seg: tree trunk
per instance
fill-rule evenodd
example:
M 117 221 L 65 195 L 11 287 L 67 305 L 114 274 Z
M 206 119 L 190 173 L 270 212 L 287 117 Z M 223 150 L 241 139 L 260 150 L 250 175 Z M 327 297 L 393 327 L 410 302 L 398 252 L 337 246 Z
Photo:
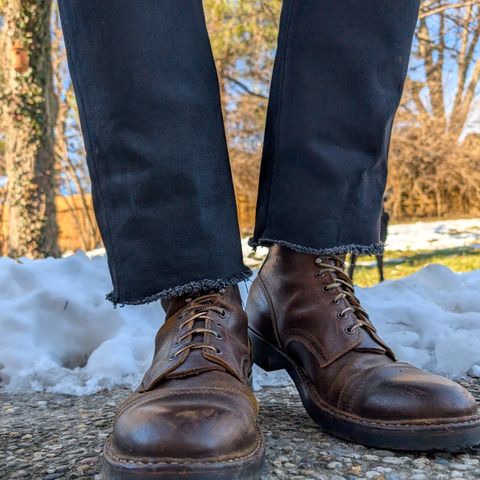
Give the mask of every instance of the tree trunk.
M 15 256 L 25 256 L 36 258 L 58 255 L 55 201 L 54 140 L 53 135 L 55 122 L 56 106 L 52 82 L 50 24 L 51 0 L 6 0 L 4 7 L 4 45 L 6 54 L 3 61 L 6 73 L 3 112 L 6 137 L 5 158 L 8 187 L 7 201 L 9 209 L 8 254 Z

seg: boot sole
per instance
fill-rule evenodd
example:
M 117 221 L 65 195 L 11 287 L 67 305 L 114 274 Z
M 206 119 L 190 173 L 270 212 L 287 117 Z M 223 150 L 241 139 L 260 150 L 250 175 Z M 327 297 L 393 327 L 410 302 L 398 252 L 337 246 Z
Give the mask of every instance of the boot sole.
M 249 327 L 249 335 L 252 342 L 254 361 L 259 367 L 268 372 L 285 369 L 294 382 L 299 393 L 303 404 L 310 417 L 328 433 L 349 441 L 381 449 L 411 451 L 433 451 L 438 450 L 450 452 L 459 452 L 480 444 L 480 417 L 476 416 L 456 421 L 447 422 L 443 420 L 433 421 L 426 424 L 391 421 L 373 421 L 354 416 L 336 409 L 321 399 L 303 371 L 291 358 L 267 341 L 260 335 Z
M 191 480 L 258 480 L 263 473 L 265 462 L 265 449 L 263 436 L 259 435 L 259 444 L 252 453 L 242 458 L 216 462 L 207 462 L 177 463 L 168 461 L 147 463 L 124 460 L 113 458 L 111 442 L 109 437 L 104 448 L 102 470 L 102 479 L 107 480 L 176 480 L 180 479 Z

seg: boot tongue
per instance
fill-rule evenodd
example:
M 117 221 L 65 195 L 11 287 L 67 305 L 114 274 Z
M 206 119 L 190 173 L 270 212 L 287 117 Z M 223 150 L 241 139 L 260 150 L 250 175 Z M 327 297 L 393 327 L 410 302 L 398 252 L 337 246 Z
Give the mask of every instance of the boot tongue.
M 192 298 L 192 295 L 182 295 L 184 296 L 175 297 L 168 299 L 161 299 L 161 305 L 165 312 L 165 319 L 170 317 L 179 310 L 185 306 L 189 302 L 185 301 L 189 298 Z
M 167 299 L 161 299 L 161 305 L 165 312 L 165 319 L 170 317 L 187 304 L 196 297 L 209 293 L 218 293 L 214 290 L 209 291 L 201 292 L 187 294 L 180 296 Z M 231 287 L 227 287 L 219 290 L 219 292 L 223 293 L 226 297 L 240 298 L 238 288 Z
M 362 326 L 360 329 L 363 333 L 362 337 L 362 341 L 354 349 L 355 351 L 362 352 L 366 352 L 383 354 L 387 354 L 387 349 L 383 346 L 381 341 L 374 333 L 370 331 L 366 328 Z M 324 261 L 338 267 L 344 267 L 346 259 L 346 253 L 341 255 L 336 255 L 324 258 Z
M 182 320 L 175 318 L 180 310 L 190 303 L 192 299 L 201 295 L 200 293 L 196 295 L 185 295 L 161 301 L 162 306 L 166 314 L 166 319 L 164 324 L 160 329 L 157 334 L 155 342 L 155 351 L 152 364 L 145 374 L 138 391 L 147 391 L 152 389 L 163 379 L 168 379 L 183 378 L 193 376 L 210 371 L 227 371 L 224 367 L 216 363 L 211 361 L 203 355 L 203 349 L 193 349 L 186 351 L 175 359 L 172 355 L 173 351 L 172 346 L 173 338 L 178 325 Z M 211 321 L 207 319 L 199 318 L 193 320 L 193 326 L 208 328 Z M 203 343 L 204 339 L 204 333 L 194 333 L 190 338 L 189 343 Z M 214 305 L 219 300 L 213 300 L 211 304 Z
M 232 302 L 241 302 L 241 298 L 237 287 L 228 287 L 217 292 L 205 293 L 173 299 L 161 302 L 168 315 L 164 324 L 157 333 L 154 358 L 139 387 L 140 392 L 151 390 L 157 386 L 163 379 L 172 379 L 190 377 L 213 371 L 227 372 L 244 382 L 244 376 L 242 360 L 245 356 L 236 354 L 230 335 L 226 335 L 225 340 L 218 340 L 208 332 L 196 332 L 192 334 L 191 338 L 185 337 L 185 347 L 189 344 L 195 345 L 206 344 L 200 348 L 182 349 L 181 336 L 197 328 L 205 328 L 214 332 L 218 328 L 215 320 L 210 318 L 208 314 L 209 307 L 218 312 L 219 306 L 223 309 L 231 307 L 235 311 L 235 305 L 231 306 Z M 198 311 L 205 307 L 205 316 L 196 316 L 195 309 L 184 314 L 185 318 L 181 318 L 181 310 L 192 301 L 205 302 L 198 304 Z M 180 326 L 191 316 L 195 317 L 180 330 Z M 218 351 L 220 341 L 223 350 Z
M 226 369 L 220 365 L 211 361 L 203 355 L 203 350 L 199 349 L 192 349 L 189 353 L 184 362 L 164 378 L 175 378 L 196 375 L 203 372 L 216 370 L 219 371 L 226 371 Z M 185 295 L 181 297 L 177 297 L 162 303 L 166 312 L 167 317 L 175 313 L 187 305 L 197 296 L 202 294 L 195 295 Z M 207 328 L 212 327 L 210 320 L 199 318 L 194 321 L 194 327 L 202 327 Z M 205 339 L 205 333 L 194 333 L 190 339 L 190 343 L 202 343 Z M 216 300 L 212 301 L 211 305 L 217 304 L 220 298 L 219 296 Z

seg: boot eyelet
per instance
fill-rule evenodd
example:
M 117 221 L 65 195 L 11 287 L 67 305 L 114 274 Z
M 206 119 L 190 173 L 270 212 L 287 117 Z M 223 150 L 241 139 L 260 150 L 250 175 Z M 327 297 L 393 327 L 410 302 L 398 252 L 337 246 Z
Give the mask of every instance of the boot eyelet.
M 321 264 L 322 263 L 322 259 L 319 257 L 318 256 L 315 260 L 316 265 L 317 264 Z
M 171 361 L 175 360 L 175 355 L 172 355 L 168 357 L 168 360 Z
M 216 337 L 218 339 L 222 339 L 223 337 L 219 334 L 217 332 Z
M 222 355 L 223 353 L 224 352 L 220 349 L 218 348 L 217 347 L 216 352 L 218 355 Z
M 338 314 L 337 312 L 337 317 L 341 319 L 345 319 L 346 316 L 347 315 L 341 312 L 339 312 Z
M 347 326 L 344 330 L 347 334 L 351 335 L 355 333 L 352 329 L 352 326 Z
M 177 341 L 172 345 L 177 346 L 181 345 L 180 344 L 180 343 L 181 342 Z
M 335 305 L 339 305 L 340 303 L 340 301 L 338 300 L 332 299 L 331 303 Z
M 225 318 L 226 316 L 226 311 L 225 309 L 221 309 L 223 310 L 218 314 L 221 318 Z
M 330 289 L 329 290 L 328 285 L 323 285 L 322 288 L 322 292 L 325 293 L 329 293 Z

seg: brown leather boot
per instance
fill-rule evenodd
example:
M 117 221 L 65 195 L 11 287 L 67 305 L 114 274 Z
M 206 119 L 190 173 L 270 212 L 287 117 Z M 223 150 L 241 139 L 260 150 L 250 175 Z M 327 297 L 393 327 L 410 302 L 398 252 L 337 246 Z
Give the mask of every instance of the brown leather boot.
M 467 391 L 455 382 L 420 370 L 409 364 L 396 361 L 393 353 L 378 336 L 366 313 L 355 296 L 353 286 L 344 271 L 343 258 L 335 256 L 314 256 L 295 252 L 283 247 L 273 246 L 265 263 L 250 289 L 247 305 L 247 311 L 255 363 L 267 371 L 286 369 L 294 381 L 308 414 L 327 431 L 348 440 L 380 448 L 408 450 L 460 450 L 480 443 L 480 421 L 475 400 Z
M 264 463 L 264 443 L 256 423 L 257 403 L 249 385 L 252 361 L 248 341 L 246 316 L 242 308 L 238 287 L 231 287 L 216 293 L 201 295 L 194 298 L 180 298 L 164 303 L 168 317 L 156 336 L 154 359 L 139 388 L 121 405 L 114 421 L 114 429 L 104 448 L 104 479 L 259 479 Z

